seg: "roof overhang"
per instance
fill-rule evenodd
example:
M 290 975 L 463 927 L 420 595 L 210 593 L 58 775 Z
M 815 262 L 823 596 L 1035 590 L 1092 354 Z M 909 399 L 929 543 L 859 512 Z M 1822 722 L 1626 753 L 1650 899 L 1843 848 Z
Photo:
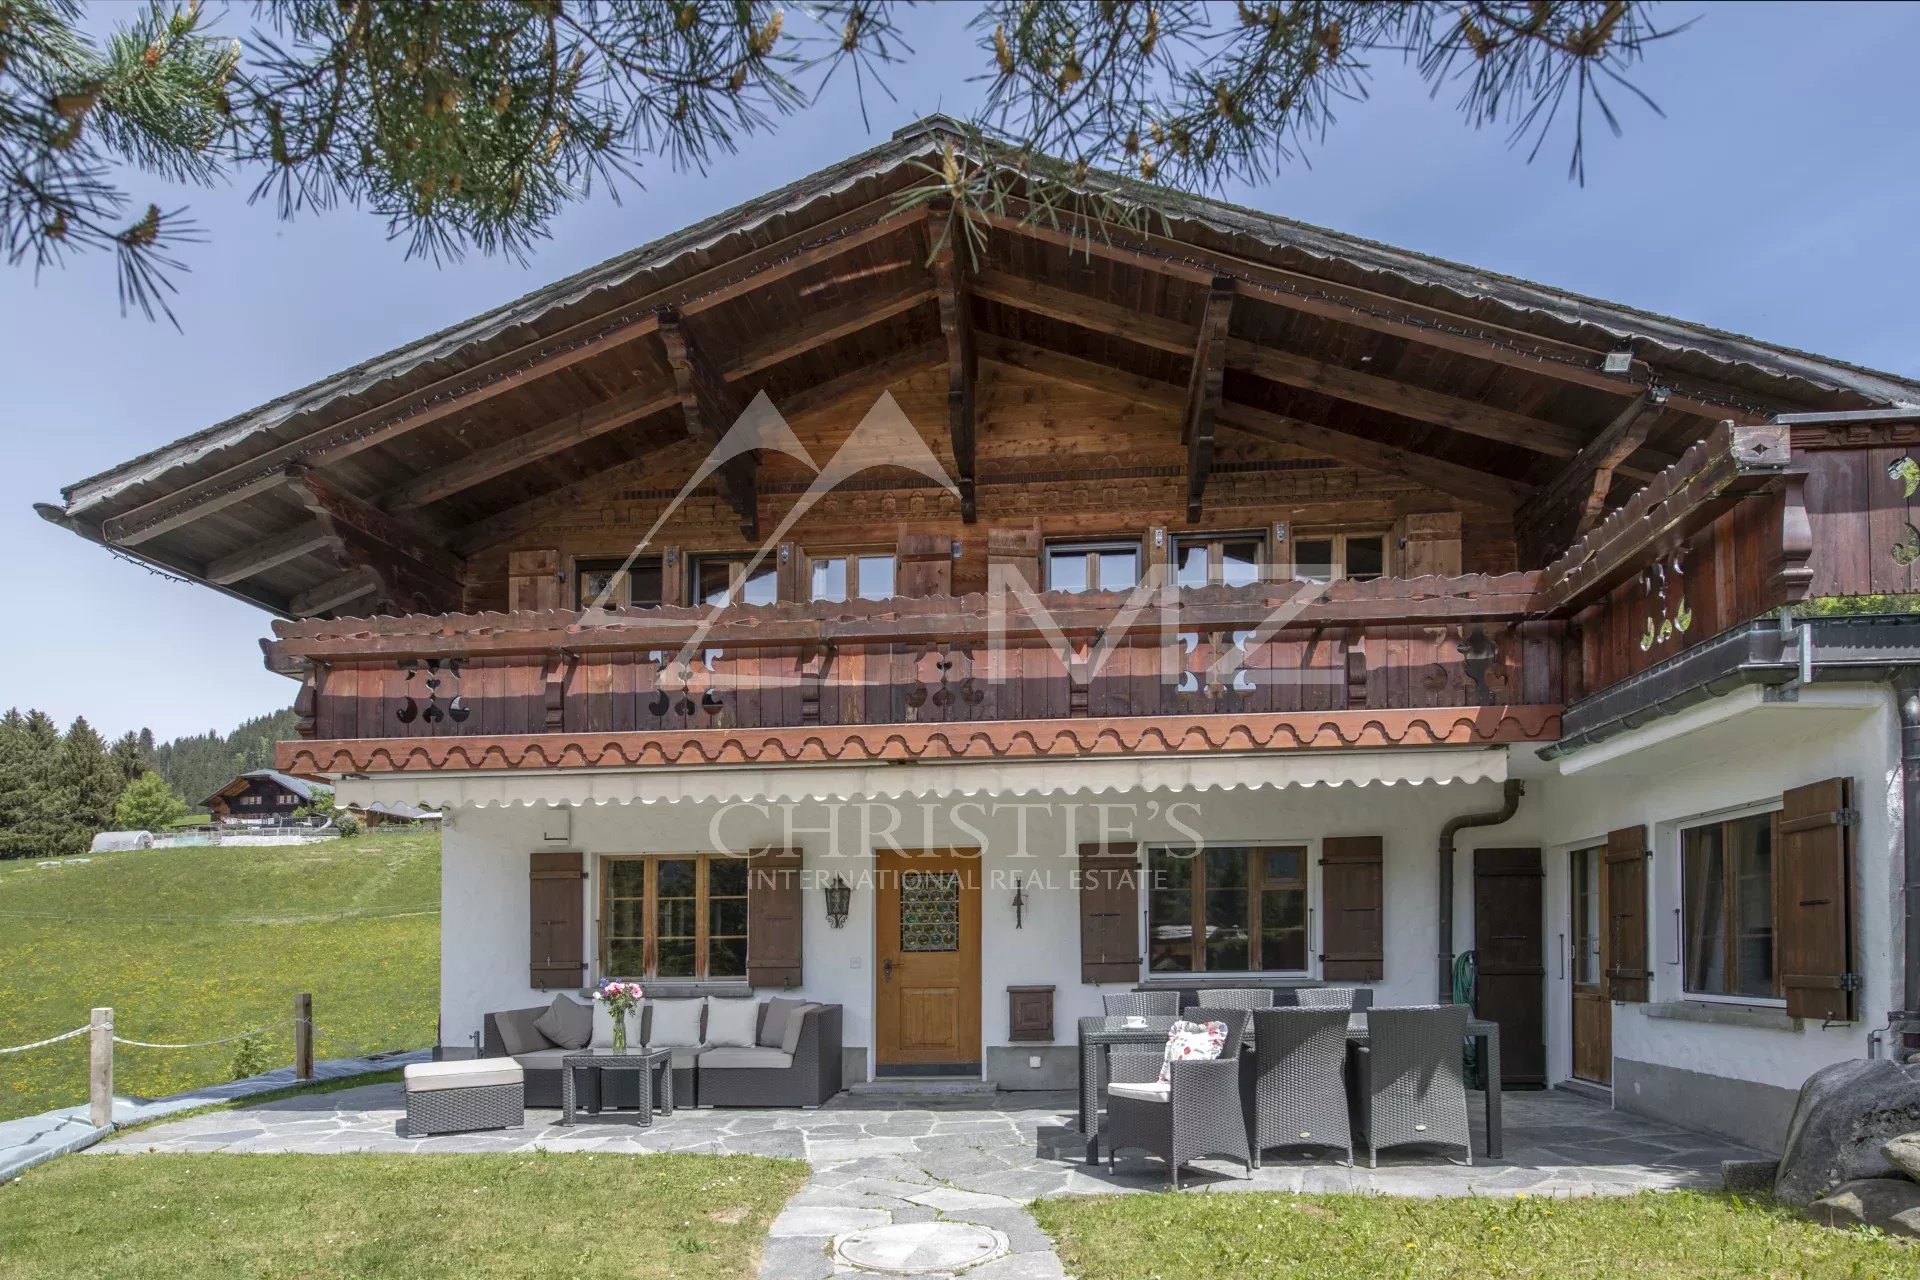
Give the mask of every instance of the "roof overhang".
M 778 804 L 857 799 L 882 801 L 1148 792 L 1181 793 L 1324 786 L 1448 785 L 1506 781 L 1508 756 L 1502 748 L 1225 755 L 1198 758 L 1140 757 L 1078 761 L 1066 769 L 1057 760 L 941 761 L 858 766 L 740 767 L 664 770 L 628 769 L 572 769 L 517 773 L 495 772 L 394 774 L 342 779 L 339 792 L 351 805 L 400 802 L 450 807 L 575 806 L 612 804 Z

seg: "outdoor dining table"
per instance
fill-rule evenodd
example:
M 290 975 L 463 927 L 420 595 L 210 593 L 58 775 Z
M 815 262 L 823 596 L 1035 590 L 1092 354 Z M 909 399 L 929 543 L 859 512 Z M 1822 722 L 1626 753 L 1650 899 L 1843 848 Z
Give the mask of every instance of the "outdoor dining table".
M 1116 1046 L 1162 1047 L 1176 1018 L 1163 1016 L 1092 1016 L 1079 1020 L 1079 1131 L 1087 1136 L 1087 1164 L 1097 1164 L 1105 1116 L 1102 1101 L 1107 1081 L 1111 1051 Z M 1470 1017 L 1467 1035 L 1476 1042 L 1485 1086 L 1486 1157 L 1498 1158 L 1503 1154 L 1501 1103 L 1502 1084 L 1498 1022 Z M 1364 1047 L 1369 1038 L 1364 1009 L 1349 1018 L 1348 1043 Z M 1253 1051 L 1253 1024 L 1250 1019 L 1242 1046 L 1243 1053 Z

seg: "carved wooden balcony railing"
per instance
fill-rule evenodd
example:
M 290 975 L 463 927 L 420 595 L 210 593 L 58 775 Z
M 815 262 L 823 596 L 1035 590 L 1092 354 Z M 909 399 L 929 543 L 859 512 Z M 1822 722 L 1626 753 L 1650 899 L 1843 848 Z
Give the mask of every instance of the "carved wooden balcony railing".
M 322 740 L 761 731 L 810 727 L 1180 718 L 1206 720 L 1385 710 L 1527 707 L 1551 714 L 1566 697 L 1561 622 L 1524 617 L 1540 583 L 1536 574 L 1338 583 L 1301 606 L 1293 583 L 1197 590 L 1146 600 L 1129 616 L 1126 596 L 1049 594 L 996 611 L 985 596 L 733 608 L 717 612 L 691 608 L 400 617 L 275 623 L 276 638 L 264 645 L 271 668 L 302 678 L 300 734 Z

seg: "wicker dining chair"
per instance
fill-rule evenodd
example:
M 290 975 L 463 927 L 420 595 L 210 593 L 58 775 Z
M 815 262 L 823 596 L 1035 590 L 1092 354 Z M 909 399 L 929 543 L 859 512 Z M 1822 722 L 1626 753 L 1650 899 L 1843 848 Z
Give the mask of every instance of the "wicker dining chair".
M 1197 992 L 1196 1007 L 1239 1009 L 1251 1011 L 1269 1009 L 1274 1006 L 1274 994 L 1271 988 L 1233 988 L 1229 989 L 1202 989 Z
M 1354 1113 L 1370 1155 L 1370 1165 L 1377 1168 L 1377 1153 L 1385 1147 L 1421 1143 L 1463 1147 L 1467 1166 L 1472 1164 L 1471 1135 L 1462 1063 L 1462 1051 L 1470 1011 L 1463 1005 L 1374 1008 L 1367 1013 L 1368 1042 L 1351 1053 L 1355 1076 Z
M 1348 1167 L 1353 1165 L 1352 1127 L 1345 1080 L 1348 1040 L 1348 1013 L 1337 1008 L 1289 1008 L 1253 1011 L 1253 1070 L 1241 1074 L 1252 1164 L 1258 1169 L 1264 1149 L 1283 1146 L 1320 1146 L 1346 1150 Z
M 1150 992 L 1128 992 L 1107 994 L 1103 996 L 1104 1013 L 1108 1016 L 1145 1016 L 1174 1017 L 1179 1015 L 1179 994 L 1173 991 L 1154 991 Z
M 1301 1008 L 1340 1008 L 1351 1012 L 1371 1008 L 1373 993 L 1372 988 L 1351 986 L 1331 987 L 1302 987 L 1297 990 L 1296 1003 Z
M 1172 1189 L 1179 1189 L 1179 1166 L 1194 1159 L 1212 1156 L 1238 1158 L 1252 1175 L 1253 1163 L 1249 1150 L 1239 1080 L 1241 1069 L 1239 1052 L 1250 1014 L 1244 1010 L 1195 1008 L 1186 1012 L 1187 1021 L 1218 1021 L 1227 1026 L 1227 1036 L 1218 1059 L 1168 1062 L 1169 1078 L 1167 1084 L 1115 1082 L 1108 1085 L 1108 1161 L 1110 1174 L 1115 1170 L 1115 1155 L 1120 1148 L 1143 1149 L 1168 1161 Z

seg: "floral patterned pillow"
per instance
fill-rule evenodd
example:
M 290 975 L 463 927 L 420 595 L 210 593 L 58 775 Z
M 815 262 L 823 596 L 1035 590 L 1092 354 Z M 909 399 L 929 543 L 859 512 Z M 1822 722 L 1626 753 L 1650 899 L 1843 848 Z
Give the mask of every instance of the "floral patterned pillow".
M 1180 1020 L 1175 1022 L 1169 1032 L 1158 1079 L 1161 1084 L 1170 1083 L 1170 1065 L 1172 1061 L 1189 1060 L 1211 1060 L 1219 1058 L 1224 1047 L 1228 1032 L 1227 1024 L 1217 1021 L 1198 1023 Z

